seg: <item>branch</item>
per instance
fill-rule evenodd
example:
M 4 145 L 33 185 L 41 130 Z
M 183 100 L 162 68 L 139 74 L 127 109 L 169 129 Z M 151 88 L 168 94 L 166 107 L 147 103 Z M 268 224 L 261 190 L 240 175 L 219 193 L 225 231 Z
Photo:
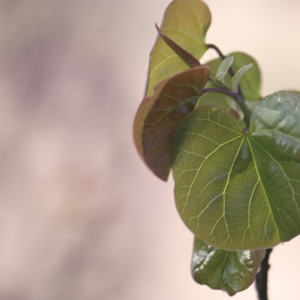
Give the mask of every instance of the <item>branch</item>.
M 261 263 L 260 270 L 257 274 L 256 277 L 256 287 L 258 295 L 259 300 L 268 300 L 267 290 L 268 272 L 268 271 L 270 267 L 269 262 L 268 264 L 270 253 L 272 252 L 272 248 L 270 248 L 266 250 L 266 254 L 265 257 Z

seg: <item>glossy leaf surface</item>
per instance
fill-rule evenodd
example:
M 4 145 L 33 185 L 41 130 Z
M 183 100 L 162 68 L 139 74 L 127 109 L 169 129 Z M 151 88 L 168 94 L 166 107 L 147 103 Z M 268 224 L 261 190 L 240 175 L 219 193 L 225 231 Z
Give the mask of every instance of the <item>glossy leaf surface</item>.
M 192 275 L 195 281 L 200 284 L 206 285 L 213 289 L 222 290 L 227 292 L 231 296 L 235 295 L 235 294 L 248 288 L 254 281 L 261 262 L 265 255 L 265 250 L 225 251 L 206 244 L 198 238 L 195 237 L 191 268 Z
M 157 176 L 163 180 L 167 180 L 171 166 L 171 149 L 173 141 L 174 133 L 180 123 L 194 108 L 197 100 L 201 94 L 202 89 L 208 80 L 210 74 L 209 69 L 205 66 L 199 66 L 187 70 L 170 78 L 165 80 L 156 86 L 154 94 L 152 96 L 144 98 L 138 110 L 134 123 L 134 139 L 137 150 L 147 165 Z
M 206 4 L 200 0 L 175 0 L 170 3 L 165 12 L 161 27 L 161 32 L 177 44 L 186 51 L 191 54 L 197 59 L 200 59 L 207 49 L 205 42 L 205 36 L 211 22 L 211 14 Z M 150 54 L 149 68 L 145 96 L 150 96 L 153 92 L 154 87 L 160 82 L 181 72 L 184 70 L 188 69 L 188 65 L 166 44 L 159 35 Z
M 227 250 L 241 250 L 270 248 L 281 242 L 288 241 L 300 233 L 300 93 L 282 91 L 271 95 L 263 99 L 253 112 L 250 122 L 250 129 L 245 128 L 242 132 L 234 118 L 225 110 L 206 106 L 201 106 L 192 112 L 182 123 L 176 132 L 173 149 L 173 173 L 175 181 L 175 195 L 177 208 L 183 220 L 195 235 L 207 243 L 216 247 Z

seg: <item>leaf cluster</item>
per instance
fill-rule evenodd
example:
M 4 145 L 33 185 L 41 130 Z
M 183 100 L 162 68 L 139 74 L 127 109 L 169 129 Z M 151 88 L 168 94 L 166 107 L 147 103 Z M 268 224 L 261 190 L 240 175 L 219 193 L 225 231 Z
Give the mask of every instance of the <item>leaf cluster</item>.
M 261 98 L 261 77 L 258 64 L 251 56 L 242 52 L 234 52 L 225 56 L 216 46 L 205 42 L 205 37 L 211 22 L 211 14 L 206 4 L 200 0 L 173 0 L 167 8 L 160 29 L 157 25 L 158 36 L 151 53 L 145 95 L 137 112 L 134 123 L 134 139 L 136 147 L 141 157 L 153 173 L 162 180 L 167 180 L 171 170 L 175 183 L 175 200 L 178 211 L 183 221 L 195 236 L 191 270 L 196 282 L 207 285 L 214 289 L 221 289 L 232 295 L 249 287 L 255 278 L 266 249 L 293 238 L 300 233 L 300 96 L 298 92 L 280 91 Z M 200 63 L 201 58 L 208 49 L 215 49 L 219 57 L 206 63 Z

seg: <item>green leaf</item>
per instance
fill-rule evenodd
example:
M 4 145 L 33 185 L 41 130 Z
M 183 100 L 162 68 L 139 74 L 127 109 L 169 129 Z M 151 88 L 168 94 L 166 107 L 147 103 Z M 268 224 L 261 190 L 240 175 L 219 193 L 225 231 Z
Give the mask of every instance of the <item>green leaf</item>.
M 232 79 L 232 83 L 231 88 L 232 86 L 232 91 L 237 92 L 238 92 L 238 86 L 240 83 L 240 81 L 245 72 L 250 69 L 253 65 L 251 64 L 249 64 L 244 66 L 236 72 Z
M 192 55 L 186 51 L 173 41 L 161 32 L 161 31 L 156 24 L 156 28 L 157 30 L 159 35 L 165 42 L 189 67 L 194 67 L 200 65 L 200 62 Z
M 210 245 L 226 250 L 242 250 L 270 248 L 281 242 L 288 241 L 300 233 L 300 93 L 282 91 L 273 94 L 263 99 L 253 112 L 250 122 L 250 129 L 246 128 L 241 131 L 236 121 L 226 110 L 207 106 L 201 106 L 192 112 L 180 125 L 175 136 L 172 156 L 173 164 L 173 173 L 175 181 L 175 195 L 177 208 L 183 220 L 195 235 Z
M 232 69 L 236 72 L 243 67 L 247 65 L 252 64 L 252 68 L 247 71 L 241 79 L 240 83 L 244 96 L 247 101 L 255 101 L 260 100 L 261 96 L 260 97 L 261 87 L 261 77 L 259 67 L 256 61 L 252 57 L 245 53 L 241 52 L 234 52 L 227 55 L 234 57 L 234 61 L 232 65 Z M 216 59 L 212 60 L 204 64 L 210 67 L 211 73 L 211 77 L 214 78 L 221 63 L 221 58 Z M 225 85 L 231 88 L 231 77 L 228 73 L 225 77 Z
M 253 112 L 257 105 L 259 105 L 260 101 L 245 101 L 247 106 L 249 109 L 249 110 Z
M 226 97 L 226 101 L 229 107 L 230 107 L 229 111 L 233 117 L 237 118 L 239 123 L 241 121 L 244 119 L 244 115 L 243 111 L 242 111 L 237 103 L 232 98 L 228 97 Z
M 260 71 L 257 62 L 250 56 L 244 53 L 240 52 L 229 53 L 229 56 L 234 56 L 234 61 L 232 67 L 235 72 L 242 68 L 246 65 L 253 64 L 252 68 L 243 75 L 240 81 L 240 84 L 245 98 L 247 102 L 260 100 L 260 90 L 261 82 Z M 226 101 L 226 96 L 221 94 L 215 93 L 207 93 L 198 100 L 197 107 L 203 104 L 210 104 L 222 108 L 229 110 L 231 108 Z M 218 58 L 208 62 L 209 63 L 204 64 L 210 67 L 211 73 L 211 78 L 215 78 L 216 74 L 222 60 Z M 225 77 L 225 85 L 230 88 L 232 85 L 231 80 L 232 80 L 231 76 L 227 73 Z
M 197 59 L 200 59 L 207 49 L 205 42 L 205 36 L 211 22 L 211 14 L 206 4 L 200 0 L 175 0 L 170 3 L 165 12 L 161 28 L 161 32 L 178 45 Z M 160 82 L 179 73 L 189 68 L 186 64 L 165 42 L 159 35 L 150 54 L 149 68 L 145 96 L 150 96 L 154 91 L 154 87 Z
M 234 61 L 234 57 L 232 56 L 228 56 L 221 62 L 219 66 L 215 76 L 215 80 L 218 82 L 221 82 L 223 84 L 225 83 L 224 78 L 231 66 Z
M 266 250 L 226 251 L 206 244 L 195 236 L 191 268 L 193 278 L 197 283 L 206 285 L 213 289 L 222 290 L 227 292 L 231 296 L 235 295 L 235 294 L 248 288 L 254 281 L 261 262 L 265 255 Z
M 153 173 L 163 180 L 167 180 L 171 166 L 171 150 L 173 141 L 174 133 L 181 121 L 194 109 L 196 102 L 199 97 L 204 86 L 208 80 L 210 75 L 209 68 L 205 66 L 199 66 L 187 70 L 161 82 L 155 87 L 153 95 L 144 98 L 137 112 L 134 123 L 134 139 L 136 147 L 140 155 L 149 168 L 153 171 Z

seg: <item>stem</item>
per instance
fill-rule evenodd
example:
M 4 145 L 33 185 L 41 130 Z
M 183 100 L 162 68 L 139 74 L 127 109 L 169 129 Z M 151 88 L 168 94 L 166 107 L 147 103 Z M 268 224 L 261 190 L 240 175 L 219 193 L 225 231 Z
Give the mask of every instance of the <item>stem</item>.
M 218 54 L 221 59 L 224 60 L 226 57 L 216 45 L 212 44 L 206 44 L 207 47 L 211 49 L 214 49 Z
M 202 90 L 202 94 L 205 94 L 211 92 L 223 94 L 228 96 L 232 98 L 237 102 L 244 114 L 244 120 L 247 126 L 248 127 L 249 127 L 250 121 L 251 113 L 246 104 L 244 100 L 239 93 L 236 93 L 226 89 L 220 88 L 208 88 Z
M 258 295 L 259 300 L 268 300 L 267 289 L 268 271 L 270 267 L 269 262 L 268 264 L 270 253 L 272 252 L 272 248 L 270 248 L 266 250 L 266 254 L 265 257 L 261 263 L 260 270 L 257 274 L 256 277 L 256 287 Z
M 212 44 L 206 44 L 207 47 L 211 49 L 214 49 L 216 51 L 219 56 L 221 60 L 224 60 L 226 57 L 216 45 Z M 244 96 L 242 90 L 240 86 L 240 83 L 238 86 L 238 93 L 242 101 L 245 102 Z M 233 66 L 231 66 L 228 71 L 231 77 L 234 77 L 235 73 L 232 67 Z

